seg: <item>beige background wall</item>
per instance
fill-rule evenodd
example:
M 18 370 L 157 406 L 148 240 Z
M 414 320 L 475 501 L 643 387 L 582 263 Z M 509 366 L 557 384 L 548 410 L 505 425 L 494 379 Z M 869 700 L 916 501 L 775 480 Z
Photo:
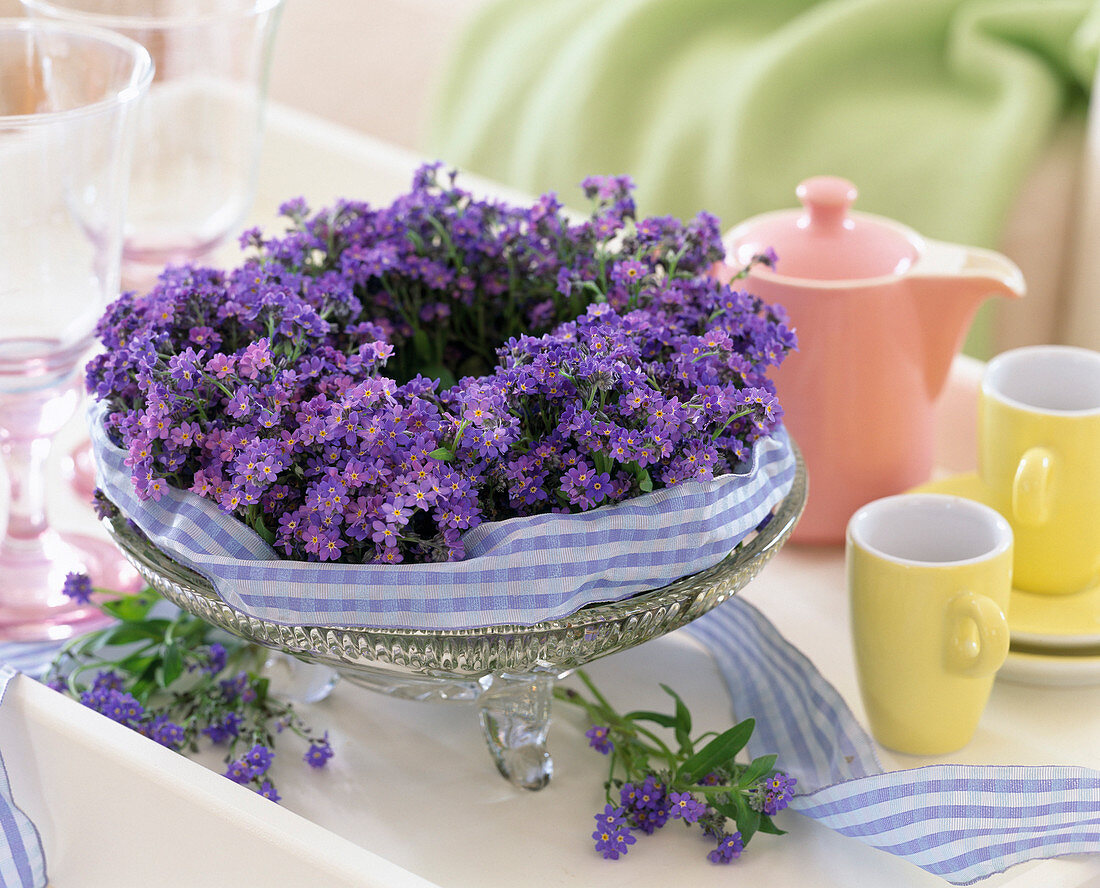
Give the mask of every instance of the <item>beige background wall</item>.
M 271 83 L 272 98 L 414 149 L 421 144 L 431 93 L 447 57 L 453 38 L 482 0 L 288 0 L 276 44 Z
M 455 35 L 483 0 L 287 0 L 275 46 L 271 78 L 271 98 L 413 149 L 421 145 L 431 94 Z M 21 16 L 20 0 L 0 0 L 0 16 Z

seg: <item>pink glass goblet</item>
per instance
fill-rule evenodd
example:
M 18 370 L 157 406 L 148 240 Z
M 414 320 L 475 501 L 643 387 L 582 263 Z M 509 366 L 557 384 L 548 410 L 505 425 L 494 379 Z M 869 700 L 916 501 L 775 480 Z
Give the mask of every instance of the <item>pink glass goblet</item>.
M 81 364 L 92 343 L 95 322 L 118 292 L 125 203 L 137 105 L 151 82 L 153 66 L 149 53 L 136 42 L 104 30 L 0 19 L 0 452 L 9 482 L 6 528 L 0 543 L 0 638 L 23 640 L 61 639 L 104 619 L 96 607 L 71 601 L 61 590 L 69 572 L 88 572 L 96 586 L 115 588 L 131 584 L 135 573 L 110 544 L 90 537 L 59 532 L 48 524 L 45 505 L 45 464 L 54 434 L 70 419 L 82 398 Z
M 96 483 L 94 459 L 89 441 L 86 438 L 61 459 L 60 467 L 61 475 L 70 485 L 82 501 L 91 501 L 97 487 Z

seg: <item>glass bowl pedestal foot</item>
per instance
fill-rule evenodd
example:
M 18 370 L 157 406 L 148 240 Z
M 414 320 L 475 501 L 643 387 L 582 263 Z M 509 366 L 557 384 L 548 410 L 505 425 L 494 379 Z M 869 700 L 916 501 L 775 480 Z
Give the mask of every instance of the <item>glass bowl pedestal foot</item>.
M 479 683 L 484 689 L 478 700 L 480 725 L 491 755 L 500 773 L 514 785 L 529 790 L 543 789 L 549 782 L 553 773 L 553 763 L 546 744 L 550 722 L 554 677 L 546 674 L 512 675 L 497 674 L 484 677 Z

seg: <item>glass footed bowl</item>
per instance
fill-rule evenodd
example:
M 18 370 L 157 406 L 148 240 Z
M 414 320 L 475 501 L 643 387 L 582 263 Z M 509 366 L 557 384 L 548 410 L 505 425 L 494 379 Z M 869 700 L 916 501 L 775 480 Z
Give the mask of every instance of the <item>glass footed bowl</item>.
M 166 556 L 122 517 L 104 520 L 108 531 L 145 580 L 169 601 L 214 625 L 250 641 L 316 664 L 331 667 L 348 680 L 376 691 L 407 699 L 477 701 L 481 726 L 491 754 L 502 775 L 520 787 L 537 790 L 548 783 L 554 767 L 546 746 L 554 681 L 586 663 L 671 632 L 726 601 L 755 577 L 789 537 L 807 501 L 807 480 L 804 462 L 795 446 L 796 471 L 791 490 L 772 512 L 771 520 L 740 543 L 726 558 L 712 567 L 659 588 L 619 601 L 587 606 L 569 616 L 528 626 L 504 625 L 457 630 L 411 630 L 311 625 L 283 625 L 253 617 L 224 602 L 206 578 Z

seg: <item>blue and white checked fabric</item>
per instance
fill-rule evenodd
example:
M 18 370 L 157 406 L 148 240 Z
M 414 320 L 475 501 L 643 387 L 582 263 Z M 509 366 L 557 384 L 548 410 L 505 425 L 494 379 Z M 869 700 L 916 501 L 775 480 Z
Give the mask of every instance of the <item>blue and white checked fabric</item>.
M 7 888 L 44 888 L 47 883 L 45 860 L 39 835 L 33 823 L 13 801 L 9 779 L 1 757 L 0 760 L 0 886 Z M 18 673 L 9 665 L 0 663 L 0 706 L 3 702 L 8 685 Z
M 776 752 L 780 765 L 798 779 L 799 793 L 789 807 L 834 830 L 905 859 L 954 884 L 966 885 L 1028 860 L 1100 851 L 1100 772 L 1086 768 L 940 765 L 883 773 L 870 740 L 838 693 L 800 652 L 789 644 L 760 612 L 737 597 L 686 627 L 711 653 L 725 679 L 737 718 L 755 717 L 757 727 L 748 749 L 753 756 Z
M 62 646 L 64 642 L 53 640 L 37 642 L 10 642 L 0 643 L 0 665 L 6 664 L 18 671 L 36 678 L 43 674 Z
M 89 421 L 100 488 L 161 550 L 210 579 L 226 602 L 251 615 L 282 624 L 317 624 L 415 629 L 457 629 L 506 624 L 527 625 L 568 615 L 588 604 L 627 598 L 714 565 L 761 522 L 792 487 L 796 461 L 785 432 L 757 442 L 748 471 L 703 482 L 689 482 L 579 515 L 543 515 L 482 524 L 464 535 L 467 557 L 463 561 L 438 564 L 359 565 L 278 561 L 274 551 L 250 528 L 222 512 L 212 501 L 172 488 L 158 501 L 141 501 L 134 491 L 124 451 L 110 443 L 102 424 L 105 405 L 94 406 Z

